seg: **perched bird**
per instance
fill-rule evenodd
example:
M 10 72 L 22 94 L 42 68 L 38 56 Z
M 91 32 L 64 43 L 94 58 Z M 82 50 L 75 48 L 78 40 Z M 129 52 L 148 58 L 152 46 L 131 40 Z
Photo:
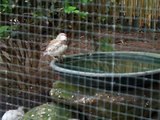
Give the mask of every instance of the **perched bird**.
M 66 51 L 67 47 L 68 47 L 66 43 L 67 39 L 67 37 L 65 33 L 61 33 L 56 37 L 57 38 L 51 41 L 50 42 L 46 48 L 47 49 L 43 52 L 43 56 L 48 55 L 52 57 L 53 57 L 53 59 L 57 60 L 57 58 L 55 57 L 61 58 L 62 54 Z
M 14 110 L 10 110 L 6 111 L 4 115 L 2 116 L 2 120 L 21 120 L 23 118 L 24 114 L 23 108 L 25 107 L 18 107 L 18 109 Z

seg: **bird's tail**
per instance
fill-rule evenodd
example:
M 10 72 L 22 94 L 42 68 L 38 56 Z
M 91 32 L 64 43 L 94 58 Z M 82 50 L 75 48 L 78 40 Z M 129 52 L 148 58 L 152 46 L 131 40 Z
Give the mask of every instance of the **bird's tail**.
M 24 107 L 23 106 L 19 106 L 21 107 L 18 107 L 18 111 L 23 111 Z

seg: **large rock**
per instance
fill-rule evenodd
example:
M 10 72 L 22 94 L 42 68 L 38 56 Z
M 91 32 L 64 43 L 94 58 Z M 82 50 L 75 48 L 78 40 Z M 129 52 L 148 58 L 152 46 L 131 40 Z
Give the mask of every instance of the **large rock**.
M 159 109 L 159 103 L 157 102 L 159 98 L 158 99 L 157 93 L 155 93 L 151 96 L 155 98 L 152 98 L 157 100 L 153 101 L 149 99 L 150 95 L 149 96 L 148 91 L 144 91 L 143 89 L 139 89 L 135 96 L 135 90 L 130 90 L 118 92 L 109 91 L 92 88 L 76 85 L 71 84 L 63 81 L 58 81 L 53 84 L 53 88 L 51 89 L 50 94 L 54 100 L 55 102 L 70 106 L 72 106 L 73 110 L 73 111 L 77 111 L 77 113 L 81 113 L 90 120 L 102 120 L 107 119 L 118 120 L 116 119 L 122 120 L 127 119 L 125 118 L 132 120 L 136 118 L 143 117 L 148 117 L 151 113 L 150 109 L 151 107 L 157 110 Z
M 44 104 L 40 106 L 34 108 L 29 111 L 24 115 L 23 120 L 67 120 L 71 118 L 71 116 L 72 116 L 70 111 L 63 107 L 59 105 L 51 104 Z

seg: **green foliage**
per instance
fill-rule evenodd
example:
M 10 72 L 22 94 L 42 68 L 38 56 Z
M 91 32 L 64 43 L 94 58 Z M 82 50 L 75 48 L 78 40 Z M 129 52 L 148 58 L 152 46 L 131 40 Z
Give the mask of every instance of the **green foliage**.
M 2 15 L 8 13 L 6 14 L 9 15 L 11 14 L 9 13 L 13 13 L 13 10 L 15 6 L 16 2 L 15 0 L 1 0 L 0 7 L 0 12 Z M 16 28 L 18 28 L 16 26 L 2 25 L 0 25 L 0 38 L 5 37 L 3 38 L 10 36 L 11 31 L 15 29 Z M 0 18 L 3 19 L 7 19 L 5 18 Z M 4 16 L 0 16 L 2 17 Z
M 13 26 L 3 25 L 5 26 L 0 26 L 0 38 L 5 38 L 11 35 L 11 34 L 13 30 L 17 30 L 18 28 L 18 26 Z
M 75 14 L 79 15 L 83 18 L 85 18 L 88 14 L 88 12 L 81 11 L 74 5 L 70 5 L 68 4 L 68 0 L 65 0 L 64 12 L 68 14 L 74 13 Z M 93 1 L 91 0 L 81 0 L 82 4 L 88 4 L 86 3 Z
M 62 99 L 69 100 L 73 100 L 71 99 L 75 100 L 74 96 L 75 97 L 80 94 L 83 94 L 85 91 L 85 94 L 90 95 L 91 95 L 95 94 L 95 90 L 93 89 L 88 88 L 80 86 L 75 85 L 68 83 L 60 81 L 55 81 L 57 82 L 53 83 L 53 87 L 50 92 L 50 94 L 53 98 Z M 70 80 L 67 78 L 66 78 L 66 79 Z
M 0 38 L 5 37 L 7 37 L 9 34 L 9 30 L 12 28 L 9 26 L 0 26 Z
M 69 6 L 64 9 L 65 13 L 68 13 L 69 14 L 73 12 L 74 13 L 78 13 L 80 11 L 78 10 L 77 9 L 75 6 Z
M 7 13 L 11 13 L 12 9 L 12 6 L 11 8 L 13 1 L 11 0 L 1 0 L 0 8 L 0 12 L 3 13 L 3 12 Z
M 91 2 L 94 0 L 81 0 L 82 3 L 86 3 Z
M 66 8 L 65 6 L 64 12 L 68 14 L 74 13 L 80 15 L 82 17 L 84 17 L 88 15 L 88 12 L 84 12 L 79 10 L 74 6 L 67 6 Z
M 112 38 L 102 38 L 101 40 L 100 38 L 99 44 L 98 51 L 106 52 L 110 51 L 114 51 L 114 49 L 112 45 Z
M 25 114 L 22 120 L 67 120 L 71 118 L 72 114 L 72 113 L 63 106 L 52 104 L 45 104 L 41 105 L 37 107 L 33 108 Z

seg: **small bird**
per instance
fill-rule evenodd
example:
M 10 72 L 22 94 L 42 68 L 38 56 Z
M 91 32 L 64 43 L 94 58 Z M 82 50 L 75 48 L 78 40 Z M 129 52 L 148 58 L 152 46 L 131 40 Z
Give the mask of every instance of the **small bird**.
M 4 115 L 2 116 L 2 120 L 21 120 L 23 118 L 24 114 L 23 108 L 25 107 L 18 107 L 18 109 L 14 110 L 10 110 L 6 111 Z
M 57 60 L 57 58 L 55 57 L 61 58 L 63 53 L 67 50 L 68 47 L 66 43 L 67 39 L 67 37 L 65 33 L 60 33 L 56 38 L 56 39 L 50 41 L 50 42 L 46 48 L 47 49 L 43 52 L 43 56 L 48 55 L 52 57 L 53 57 L 53 59 Z

